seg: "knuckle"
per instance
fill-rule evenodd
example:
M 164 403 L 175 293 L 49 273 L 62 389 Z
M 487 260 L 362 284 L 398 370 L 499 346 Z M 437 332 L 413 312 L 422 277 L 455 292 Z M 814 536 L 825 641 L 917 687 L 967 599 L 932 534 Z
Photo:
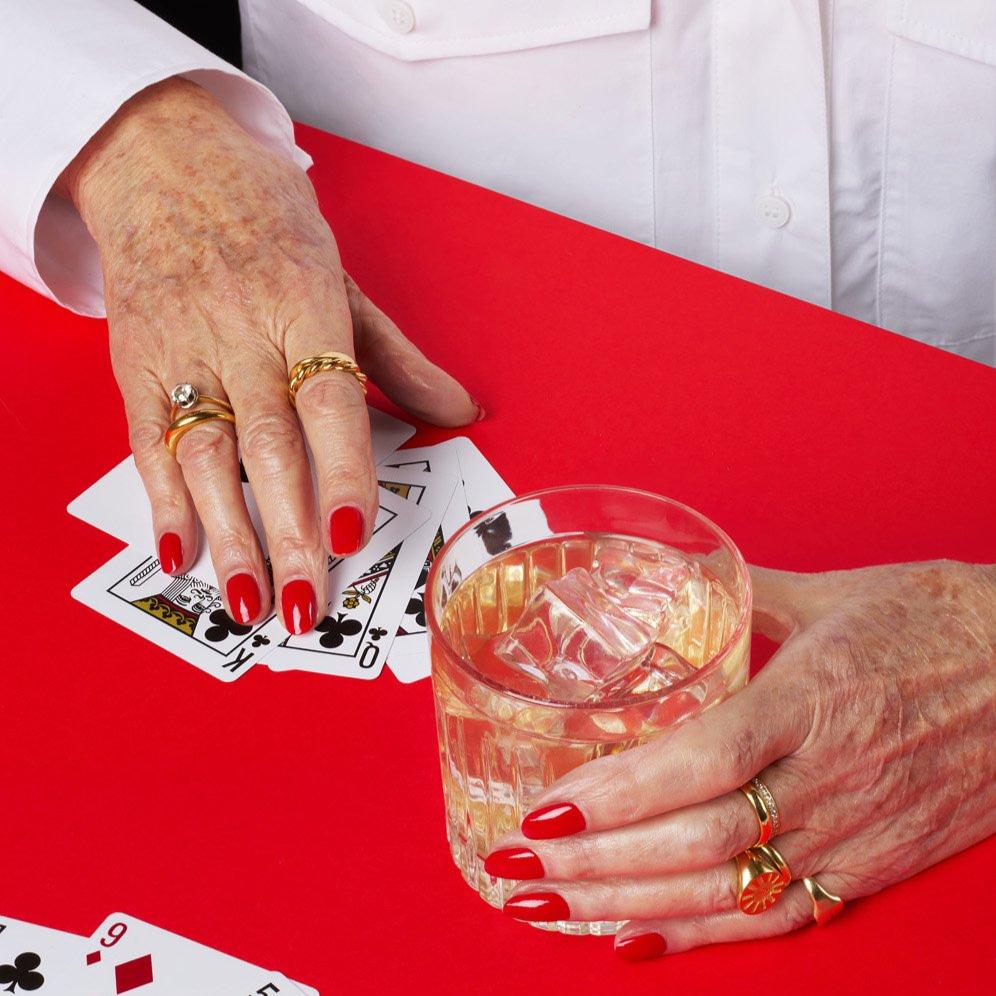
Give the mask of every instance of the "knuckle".
M 320 418 L 356 413 L 361 407 L 365 409 L 365 400 L 359 383 L 353 376 L 342 371 L 335 370 L 321 373 L 309 378 L 300 387 L 297 397 L 297 406 L 308 415 Z
M 316 540 L 310 541 L 295 533 L 285 533 L 278 536 L 271 545 L 272 557 L 273 561 L 285 566 L 294 565 L 300 566 L 306 569 L 316 567 L 325 556 Z
M 701 860 L 726 861 L 743 850 L 743 836 L 740 822 L 734 813 L 717 808 L 705 815 L 700 826 L 700 833 L 692 849 L 695 857 Z
M 720 768 L 730 772 L 732 780 L 741 781 L 756 773 L 760 766 L 758 762 L 759 745 L 757 735 L 749 726 L 740 726 L 716 740 L 716 760 Z
M 199 469 L 219 466 L 226 458 L 230 458 L 235 444 L 230 433 L 217 424 L 202 424 L 187 432 L 178 442 L 176 455 L 181 467 Z
M 582 834 L 574 837 L 565 839 L 565 847 L 562 861 L 565 877 L 586 879 L 595 877 L 600 865 L 600 850 L 593 835 Z
M 641 798 L 644 793 L 644 786 L 634 767 L 625 755 L 616 755 L 617 762 L 611 772 L 606 772 L 609 777 L 605 778 L 599 795 L 598 807 L 604 814 L 610 824 L 628 824 L 636 821 L 642 814 Z
M 705 894 L 704 898 L 706 909 L 710 912 L 720 912 L 736 908 L 738 900 L 736 881 L 731 866 L 727 863 L 716 868 L 714 873 L 710 874 L 704 888 Z
M 257 474 L 269 478 L 280 475 L 290 465 L 305 458 L 304 442 L 295 420 L 287 413 L 260 412 L 247 415 L 239 424 L 240 441 L 244 452 L 251 461 Z
M 150 418 L 143 418 L 130 423 L 128 436 L 130 446 L 137 459 L 146 460 L 151 456 L 158 455 L 159 448 L 163 447 L 164 429 L 157 421 Z

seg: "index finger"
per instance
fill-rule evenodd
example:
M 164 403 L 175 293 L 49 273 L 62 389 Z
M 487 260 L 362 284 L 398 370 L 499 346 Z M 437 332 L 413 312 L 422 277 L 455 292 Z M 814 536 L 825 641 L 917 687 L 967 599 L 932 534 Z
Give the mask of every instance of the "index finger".
M 523 820 L 521 831 L 529 839 L 550 839 L 584 831 L 596 831 L 630 824 L 717 797 L 740 787 L 773 762 L 796 750 L 803 743 L 807 726 L 804 704 L 779 686 L 779 675 L 765 668 L 760 677 L 725 702 L 646 745 L 589 761 L 557 781 L 537 799 L 535 807 Z

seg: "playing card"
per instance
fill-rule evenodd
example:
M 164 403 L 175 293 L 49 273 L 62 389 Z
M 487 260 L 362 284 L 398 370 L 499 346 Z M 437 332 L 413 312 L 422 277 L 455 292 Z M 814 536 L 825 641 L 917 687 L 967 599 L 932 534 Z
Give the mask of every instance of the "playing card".
M 411 472 L 418 480 L 415 484 L 389 480 L 404 474 L 383 467 L 378 470 L 389 490 L 407 493 L 409 504 L 429 512 L 429 518 L 409 537 L 386 554 L 357 573 L 348 574 L 339 569 L 331 586 L 333 596 L 328 616 L 311 632 L 299 637 L 285 637 L 266 655 L 266 665 L 275 670 L 302 670 L 371 680 L 378 676 L 420 577 L 428 551 L 458 483 L 458 477 L 443 473 Z M 349 559 L 356 562 L 362 553 Z
M 388 657 L 388 664 L 395 676 L 406 683 L 428 676 L 430 670 L 429 661 L 425 601 L 425 591 L 428 575 L 434 560 L 445 543 L 468 519 L 467 503 L 462 484 L 458 481 L 445 513 L 432 536 L 416 587 L 410 597 Z M 410 464 L 397 467 L 384 464 L 377 470 L 388 490 L 405 484 L 411 487 L 418 485 L 420 479 L 431 478 L 432 474 L 418 470 L 412 471 L 410 467 L 428 465 L 436 468 L 435 473 L 440 473 L 439 467 L 460 470 L 450 441 L 438 447 L 429 447 L 417 452 L 420 458 Z M 406 451 L 402 451 L 394 456 L 399 458 L 405 455 Z
M 514 493 L 471 440 L 466 437 L 457 437 L 452 440 L 461 470 L 461 474 L 468 505 L 468 517 L 472 518 L 494 506 L 513 497 Z
M 224 611 L 220 590 L 212 583 L 191 573 L 171 576 L 162 572 L 158 559 L 144 554 L 143 549 L 128 546 L 73 589 L 72 594 L 77 600 L 222 681 L 231 682 L 244 675 L 257 661 L 261 651 L 275 643 L 274 627 L 278 625 L 272 616 L 254 626 L 238 625 Z
M 75 996 L 118 996 L 134 992 L 141 996 L 289 996 L 304 989 L 282 975 L 238 959 L 125 914 L 111 914 L 89 940 L 85 956 L 85 989 L 81 988 Z
M 153 536 L 151 515 L 146 494 L 137 470 L 133 456 L 129 456 L 74 500 L 66 509 L 73 515 L 126 543 L 151 545 Z M 388 457 L 415 432 L 415 428 L 374 408 L 368 408 L 371 427 L 371 443 L 375 464 Z M 247 497 L 252 493 L 246 484 Z
M 474 515 L 512 496 L 512 492 L 472 442 L 465 437 L 458 437 L 434 446 L 401 450 L 385 461 L 380 471 L 382 477 L 387 474 L 387 467 L 419 467 L 430 473 L 456 469 L 461 479 L 432 543 L 416 589 L 413 593 L 397 636 L 391 648 L 388 664 L 395 676 L 403 683 L 410 683 L 428 677 L 431 671 L 425 614 L 425 586 L 432 563 L 444 543 Z M 494 529 L 494 524 L 489 522 L 486 529 Z
M 84 980 L 86 938 L 57 930 L 20 921 L 0 915 L 0 992 L 17 994 L 35 992 L 43 996 L 79 996 L 86 992 Z

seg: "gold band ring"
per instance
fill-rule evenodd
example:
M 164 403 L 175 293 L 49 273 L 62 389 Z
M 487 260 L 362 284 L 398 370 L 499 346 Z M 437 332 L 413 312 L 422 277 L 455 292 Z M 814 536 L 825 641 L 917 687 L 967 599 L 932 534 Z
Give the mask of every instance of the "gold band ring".
M 753 915 L 761 913 L 775 904 L 792 879 L 788 865 L 777 850 L 768 844 L 747 849 L 736 856 L 737 894 L 738 907 L 744 914 Z
M 809 894 L 813 904 L 813 916 L 816 923 L 821 926 L 826 925 L 844 909 L 844 901 L 819 885 L 813 877 L 807 877 L 801 881 Z
M 290 401 L 296 408 L 296 397 L 299 389 L 305 381 L 316 374 L 335 370 L 347 373 L 354 377 L 362 387 L 365 395 L 367 391 L 367 376 L 363 374 L 354 360 L 346 354 L 337 352 L 328 352 L 306 358 L 295 364 L 290 373 L 288 387 Z
M 755 812 L 759 826 L 758 840 L 754 846 L 759 846 L 767 844 L 771 838 L 780 832 L 780 821 L 778 807 L 771 792 L 759 778 L 755 777 L 748 783 L 740 787 L 740 791 L 745 795 Z
M 218 409 L 234 414 L 234 410 L 228 401 L 210 396 L 199 394 L 194 404 L 198 405 L 205 404 L 213 406 Z M 171 408 L 170 417 L 171 421 L 176 419 L 182 412 L 190 410 L 191 406 L 182 407 L 174 403 Z
M 216 420 L 220 420 L 235 424 L 235 418 L 230 410 L 212 409 L 202 409 L 188 412 L 173 421 L 167 429 L 163 439 L 168 450 L 175 456 L 179 441 L 186 432 L 199 425 Z

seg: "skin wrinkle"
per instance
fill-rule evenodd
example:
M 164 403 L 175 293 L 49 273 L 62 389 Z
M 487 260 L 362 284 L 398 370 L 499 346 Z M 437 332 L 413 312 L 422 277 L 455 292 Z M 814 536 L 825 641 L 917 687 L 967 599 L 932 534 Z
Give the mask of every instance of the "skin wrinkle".
M 595 919 L 604 916 L 600 901 L 615 917 L 631 919 L 621 938 L 656 929 L 679 949 L 734 936 L 722 916 L 710 915 L 715 903 L 714 879 L 702 878 L 697 908 L 667 913 L 688 888 L 676 878 L 658 877 L 650 887 L 640 864 L 647 854 L 672 854 L 677 874 L 709 845 L 685 825 L 677 834 L 651 830 L 664 812 L 679 822 L 693 806 L 728 804 L 725 821 L 710 814 L 700 825 L 719 848 L 742 813 L 742 801 L 723 802 L 730 767 L 750 752 L 750 731 L 773 741 L 799 744 L 761 774 L 773 786 L 786 825 L 777 843 L 797 878 L 810 873 L 847 900 L 873 894 L 996 832 L 996 601 L 996 568 L 945 561 L 921 565 L 893 565 L 812 576 L 797 585 L 792 575 L 759 570 L 755 586 L 759 611 L 770 617 L 800 619 L 800 629 L 739 695 L 648 745 L 583 766 L 562 779 L 534 802 L 537 807 L 560 800 L 579 805 L 597 834 L 624 834 L 630 853 L 612 854 L 612 894 L 590 890 L 588 881 L 556 882 L 556 891 Z M 750 923 L 747 936 L 783 932 L 810 921 L 811 909 L 803 894 Z M 544 861 L 549 843 L 512 836 L 495 846 L 529 845 Z M 660 920 L 647 920 L 646 888 L 659 889 Z M 600 848 L 589 846 L 587 872 L 598 882 Z M 685 785 L 703 785 L 701 798 L 688 802 Z M 610 814 L 644 814 L 643 822 L 607 819 Z M 719 753 L 699 749 L 711 739 L 726 746 Z M 520 884 L 514 895 L 536 889 L 536 882 Z M 801 723 L 798 739 L 787 733 Z M 682 805 L 668 803 L 677 794 Z
M 358 508 L 364 525 L 362 547 L 377 516 L 377 494 L 365 403 L 330 390 L 311 391 L 307 407 L 296 414 L 287 397 L 287 370 L 303 356 L 332 349 L 353 352 L 354 327 L 339 252 L 306 174 L 286 157 L 262 146 L 242 129 L 206 91 L 185 80 L 173 79 L 151 86 L 126 102 L 59 177 L 55 191 L 75 203 L 101 254 L 113 371 L 125 401 L 138 467 L 151 500 L 156 541 L 166 531 L 179 535 L 186 569 L 197 555 L 199 512 L 221 586 L 235 573 L 251 573 L 261 593 L 261 616 L 268 611 L 272 592 L 264 557 L 243 499 L 233 429 L 213 424 L 195 428 L 179 442 L 176 461 L 161 445 L 169 414 L 168 392 L 180 381 L 192 382 L 205 394 L 228 397 L 235 409 L 244 460 L 267 533 L 276 594 L 289 579 L 309 581 L 315 606 L 325 605 L 330 511 L 344 504 Z M 454 379 L 422 357 L 395 328 L 394 336 L 363 352 L 379 387 L 403 408 L 414 401 L 420 417 L 446 425 L 465 425 L 476 419 L 478 408 Z M 419 371 L 426 390 L 413 400 L 389 353 L 402 353 Z M 303 432 L 314 456 L 319 494 L 312 495 Z M 357 292 L 357 307 L 373 307 Z

